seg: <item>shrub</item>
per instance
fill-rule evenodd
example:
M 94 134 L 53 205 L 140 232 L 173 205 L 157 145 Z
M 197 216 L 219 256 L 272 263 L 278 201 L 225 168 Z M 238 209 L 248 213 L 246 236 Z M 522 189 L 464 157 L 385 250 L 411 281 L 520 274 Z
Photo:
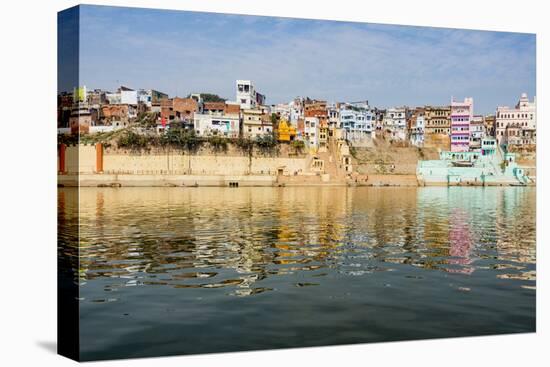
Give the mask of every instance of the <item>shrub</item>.
M 291 142 L 291 146 L 294 150 L 296 154 L 302 153 L 305 148 L 305 144 L 304 141 L 300 140 L 295 140 Z
M 257 136 L 254 142 L 255 144 L 259 149 L 262 153 L 272 153 L 277 146 L 277 142 L 275 138 L 271 135 L 266 134 L 264 135 Z
M 203 142 L 203 139 L 196 135 L 195 130 L 188 130 L 180 128 L 169 128 L 165 133 L 160 139 L 160 144 L 164 146 L 169 146 L 178 149 L 186 150 L 190 152 L 195 152 L 199 149 Z
M 79 135 L 77 134 L 69 134 L 71 135 L 65 134 L 58 134 L 57 138 L 58 142 L 58 145 L 63 144 L 68 145 L 66 146 L 77 145 L 79 142 Z
M 117 146 L 120 148 L 124 148 L 136 151 L 137 150 L 141 150 L 147 148 L 149 144 L 149 139 L 145 136 L 136 133 L 132 131 L 127 131 L 126 133 L 120 136 L 117 142 Z
M 247 138 L 240 137 L 235 140 L 234 139 L 234 143 L 242 152 L 246 153 L 251 154 L 254 145 L 254 141 L 248 138 Z
M 228 147 L 228 145 L 227 138 L 217 135 L 215 135 L 208 138 L 208 142 L 211 146 L 214 151 L 217 152 L 226 152 Z

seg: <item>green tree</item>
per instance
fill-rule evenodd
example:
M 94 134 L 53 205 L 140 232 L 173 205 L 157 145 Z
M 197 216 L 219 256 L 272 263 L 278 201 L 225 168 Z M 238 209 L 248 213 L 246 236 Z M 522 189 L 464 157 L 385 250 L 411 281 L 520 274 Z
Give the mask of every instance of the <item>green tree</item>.
M 273 152 L 277 146 L 277 142 L 273 135 L 264 134 L 264 135 L 257 136 L 254 142 L 255 144 L 259 149 L 262 153 L 273 153 Z
M 216 94 L 208 93 L 200 93 L 201 97 L 204 102 L 225 102 L 226 100 L 227 99 L 223 98 Z M 186 97 L 189 98 L 191 97 L 191 94 L 190 94 Z

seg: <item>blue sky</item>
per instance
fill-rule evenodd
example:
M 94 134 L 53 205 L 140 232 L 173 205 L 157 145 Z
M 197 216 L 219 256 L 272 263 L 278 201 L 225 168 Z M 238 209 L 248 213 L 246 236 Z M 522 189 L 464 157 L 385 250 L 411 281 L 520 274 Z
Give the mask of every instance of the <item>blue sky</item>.
M 235 100 L 235 79 L 249 79 L 254 81 L 258 90 L 267 95 L 268 104 L 287 102 L 299 95 L 331 101 L 354 101 L 367 99 L 374 106 L 385 107 L 400 105 L 448 104 L 452 95 L 460 99 L 466 96 L 474 97 L 475 113 L 492 113 L 498 105 L 514 105 L 522 92 L 527 92 L 531 98 L 535 93 L 535 35 L 528 34 L 344 22 L 159 10 L 93 6 L 82 6 L 80 14 L 80 83 L 90 88 L 113 90 L 120 84 L 135 88 L 157 89 L 172 95 L 184 96 L 192 92 L 210 92 Z

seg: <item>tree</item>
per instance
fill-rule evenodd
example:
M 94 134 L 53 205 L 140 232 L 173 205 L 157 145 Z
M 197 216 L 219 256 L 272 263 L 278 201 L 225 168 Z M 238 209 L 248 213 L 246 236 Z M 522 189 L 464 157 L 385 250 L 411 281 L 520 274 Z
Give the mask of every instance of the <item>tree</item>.
M 259 149 L 262 153 L 272 153 L 273 151 L 277 146 L 277 142 L 273 135 L 264 134 L 264 135 L 257 136 L 255 140 L 255 144 Z
M 225 102 L 226 100 L 227 99 L 223 98 L 216 94 L 208 93 L 200 93 L 203 102 Z M 189 98 L 191 97 L 191 94 L 190 94 L 186 97 Z

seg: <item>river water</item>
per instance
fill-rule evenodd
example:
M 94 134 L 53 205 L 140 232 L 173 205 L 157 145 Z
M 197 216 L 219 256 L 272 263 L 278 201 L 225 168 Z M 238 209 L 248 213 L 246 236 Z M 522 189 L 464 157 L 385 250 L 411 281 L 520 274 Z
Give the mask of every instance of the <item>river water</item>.
M 535 188 L 512 187 L 393 188 L 289 187 L 285 188 L 96 188 L 59 189 L 59 232 L 80 231 L 80 327 L 81 357 L 85 360 L 247 350 L 527 332 L 535 332 L 535 254 Z

